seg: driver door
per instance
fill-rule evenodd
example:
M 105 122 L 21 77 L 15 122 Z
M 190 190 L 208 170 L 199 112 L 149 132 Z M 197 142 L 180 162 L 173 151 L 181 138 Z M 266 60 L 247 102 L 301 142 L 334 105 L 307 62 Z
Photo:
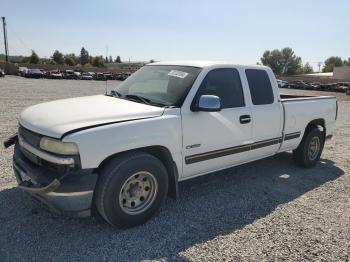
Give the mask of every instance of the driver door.
M 237 69 L 233 68 L 212 69 L 206 76 L 202 82 L 192 103 L 196 103 L 201 95 L 214 95 L 220 98 L 222 107 L 221 111 L 215 112 L 192 111 L 191 109 L 182 108 L 183 148 L 184 163 L 183 166 L 183 173 L 184 177 L 189 177 L 210 172 L 244 162 L 249 159 L 249 146 L 245 146 L 251 143 L 252 133 L 251 113 L 250 108 L 246 106 L 244 96 L 240 75 Z

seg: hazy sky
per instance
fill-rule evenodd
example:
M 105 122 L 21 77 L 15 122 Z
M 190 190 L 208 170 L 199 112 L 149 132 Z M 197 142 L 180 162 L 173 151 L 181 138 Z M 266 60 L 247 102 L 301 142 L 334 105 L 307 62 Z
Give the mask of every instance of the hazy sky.
M 91 55 L 106 55 L 106 51 L 114 57 L 119 54 L 123 59 L 136 61 L 153 59 L 158 60 L 231 60 L 244 63 L 256 63 L 266 49 L 282 48 L 287 46 L 293 48 L 296 54 L 302 57 L 303 62 L 310 62 L 313 66 L 334 54 L 346 59 L 350 56 L 350 0 L 337 0 L 331 1 L 317 0 L 267 0 L 261 1 L 207 0 L 143 0 L 105 0 L 93 1 L 61 0 L 57 1 L 43 0 L 20 1 L 16 0 L 0 0 L 0 16 L 7 16 L 8 36 L 10 55 L 21 54 L 28 55 L 33 48 L 41 57 L 50 57 L 56 48 L 64 53 L 79 53 L 83 45 Z M 1 33 L 0 51 L 2 54 L 4 46 Z

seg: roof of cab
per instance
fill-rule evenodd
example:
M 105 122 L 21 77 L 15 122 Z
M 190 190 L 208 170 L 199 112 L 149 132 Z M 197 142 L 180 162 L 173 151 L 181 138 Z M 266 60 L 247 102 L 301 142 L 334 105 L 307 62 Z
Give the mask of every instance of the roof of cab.
M 156 62 L 148 64 L 149 65 L 160 65 L 187 66 L 197 67 L 202 68 L 210 66 L 230 65 L 239 66 L 255 67 L 260 68 L 266 68 L 265 66 L 259 65 L 246 65 L 230 61 L 165 61 L 161 62 Z

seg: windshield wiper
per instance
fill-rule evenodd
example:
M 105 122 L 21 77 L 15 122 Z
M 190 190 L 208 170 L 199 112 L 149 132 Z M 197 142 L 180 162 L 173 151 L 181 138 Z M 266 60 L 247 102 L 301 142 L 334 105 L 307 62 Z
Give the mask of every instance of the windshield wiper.
M 111 90 L 110 95 L 114 97 L 122 97 L 122 94 L 115 90 Z
M 151 100 L 148 99 L 137 95 L 128 94 L 128 95 L 123 96 L 126 98 L 128 98 L 133 100 L 137 100 L 146 104 L 151 104 Z
M 141 97 L 143 96 L 133 95 L 130 94 L 123 97 L 128 98 L 135 100 L 138 100 L 146 104 L 151 105 L 163 107 L 166 106 L 165 104 L 153 101 L 147 98 Z
M 149 100 L 151 99 L 145 98 L 141 96 L 130 94 L 123 96 L 122 94 L 115 90 L 112 90 L 110 94 L 110 96 L 111 96 L 124 99 L 136 100 L 143 103 L 150 105 L 152 105 L 164 107 L 166 105 L 161 103 L 160 103 Z

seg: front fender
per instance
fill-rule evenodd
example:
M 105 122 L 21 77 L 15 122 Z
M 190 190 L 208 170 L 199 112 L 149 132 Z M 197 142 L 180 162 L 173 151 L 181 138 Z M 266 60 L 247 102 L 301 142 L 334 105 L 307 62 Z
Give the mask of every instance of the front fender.
M 103 160 L 112 155 L 122 152 L 150 146 L 162 146 L 167 148 L 171 154 L 173 159 L 177 166 L 180 174 L 182 171 L 182 150 L 181 119 L 179 115 L 165 115 L 158 117 L 124 122 L 96 127 L 76 132 L 68 135 L 62 141 L 69 142 L 73 142 L 78 145 L 82 168 L 97 168 Z

